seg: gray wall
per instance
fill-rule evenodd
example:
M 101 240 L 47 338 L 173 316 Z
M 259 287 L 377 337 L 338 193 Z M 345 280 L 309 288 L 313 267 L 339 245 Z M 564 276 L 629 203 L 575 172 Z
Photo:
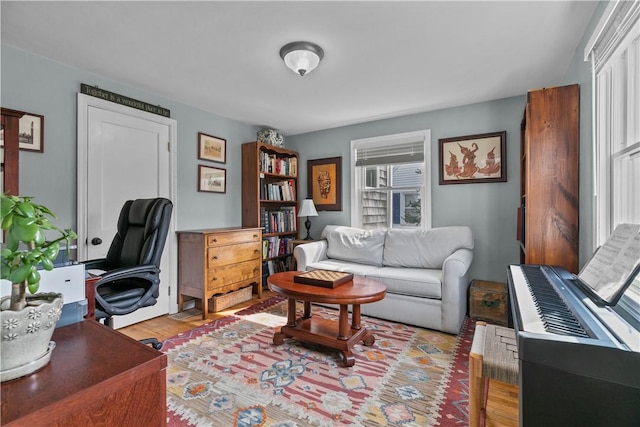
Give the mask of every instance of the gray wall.
M 506 265 L 519 262 L 518 246 L 515 237 L 516 208 L 519 203 L 519 128 L 527 97 L 522 96 L 426 113 L 366 123 L 287 137 L 287 147 L 299 151 L 301 159 L 301 172 L 300 189 L 306 189 L 306 160 L 338 156 L 343 158 L 343 182 L 350 182 L 350 140 L 427 129 L 431 130 L 432 223 L 433 227 L 464 224 L 472 228 L 475 240 L 474 261 L 471 270 L 471 278 L 477 279 L 506 281 Z M 448 137 L 498 131 L 507 129 L 508 183 L 449 185 L 438 185 L 438 139 Z M 581 266 L 589 259 L 594 250 L 592 182 L 593 176 L 592 139 L 592 84 L 590 64 L 584 61 L 584 49 L 608 2 L 600 2 L 561 82 L 549 85 L 580 84 L 580 191 L 579 258 Z M 333 224 L 350 225 L 350 186 L 343 185 L 343 212 L 320 212 L 318 217 L 312 219 L 312 236 L 318 237 L 324 225 Z
M 1 49 L 1 106 L 45 116 L 44 153 L 20 151 L 20 194 L 37 196 L 37 201 L 50 207 L 58 217 L 60 226 L 76 228 L 76 205 L 77 95 L 81 82 L 170 109 L 172 118 L 177 120 L 177 188 L 176 213 L 178 229 L 237 226 L 241 225 L 241 143 L 255 140 L 258 128 L 221 117 L 118 82 L 4 45 Z M 227 170 L 227 194 L 202 193 L 197 191 L 197 167 L 198 163 L 221 167 Z M 227 139 L 227 161 L 225 165 L 204 161 L 198 162 L 197 133 L 202 132 Z
M 519 262 L 518 244 L 516 240 L 516 210 L 519 199 L 519 174 L 520 126 L 526 99 L 525 95 L 516 97 L 425 113 L 285 137 L 286 147 L 299 151 L 301 164 L 300 197 L 305 196 L 307 187 L 306 160 L 342 156 L 342 212 L 319 212 L 319 216 L 312 219 L 311 237 L 318 237 L 325 224 L 350 225 L 351 188 L 348 184 L 350 179 L 350 140 L 427 129 L 431 129 L 431 179 L 432 201 L 432 226 L 467 225 L 473 230 L 475 242 L 474 260 L 471 271 L 471 278 L 487 280 L 506 281 L 506 268 L 508 264 Z M 492 132 L 507 130 L 507 182 L 452 185 L 439 185 L 438 153 L 439 147 L 438 140 L 444 138 Z
M 240 225 L 241 199 L 241 176 L 240 143 L 255 140 L 257 128 L 224 118 L 97 75 L 2 45 L 1 49 L 1 106 L 45 115 L 45 153 L 21 152 L 21 193 L 38 196 L 38 201 L 51 207 L 59 215 L 61 227 L 76 227 L 76 95 L 82 82 L 171 109 L 171 116 L 178 121 L 177 173 L 177 216 L 179 229 L 232 226 Z M 471 278 L 505 281 L 506 265 L 518 261 L 518 247 L 515 238 L 515 211 L 519 201 L 519 128 L 525 101 L 525 94 L 516 97 L 443 110 L 286 137 L 286 147 L 300 151 L 301 162 L 300 197 L 306 196 L 306 160 L 338 156 L 343 157 L 343 210 L 339 212 L 320 212 L 320 216 L 312 220 L 312 235 L 317 236 L 325 224 L 350 224 L 349 140 L 426 129 L 431 129 L 433 226 L 467 224 L 474 230 L 476 245 L 474 263 L 471 272 Z M 438 138 L 507 130 L 507 183 L 451 185 L 439 186 L 438 181 Z M 562 82 L 549 82 L 563 85 L 577 83 L 581 84 L 580 261 L 582 265 L 593 251 L 591 123 L 591 77 L 589 64 L 583 61 L 584 46 L 606 6 L 606 2 L 600 3 Z M 196 192 L 197 163 L 197 135 L 199 131 L 227 139 L 227 193 L 223 195 Z

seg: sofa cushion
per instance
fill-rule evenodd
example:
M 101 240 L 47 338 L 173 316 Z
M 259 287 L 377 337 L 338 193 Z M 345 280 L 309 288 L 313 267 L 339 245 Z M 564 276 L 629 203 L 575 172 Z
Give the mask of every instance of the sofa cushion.
M 388 229 L 384 245 L 383 265 L 395 267 L 430 268 L 441 269 L 445 259 L 460 248 L 473 249 L 473 236 L 470 228 L 465 226 L 450 226 L 425 230 L 419 229 Z
M 442 270 L 432 269 L 408 268 L 382 267 L 375 270 L 366 275 L 369 278 L 380 281 L 387 287 L 387 293 L 396 294 L 426 298 L 441 299 L 442 279 Z
M 329 258 L 369 265 L 381 266 L 382 262 L 383 252 L 386 230 L 366 230 L 343 226 L 327 225 L 323 230 L 321 238 L 326 239 L 328 244 L 327 251 L 327 255 Z
M 356 275 L 366 276 L 380 267 L 368 265 L 333 259 L 326 259 L 321 261 L 313 262 L 307 265 L 307 270 L 328 270 L 346 272 Z

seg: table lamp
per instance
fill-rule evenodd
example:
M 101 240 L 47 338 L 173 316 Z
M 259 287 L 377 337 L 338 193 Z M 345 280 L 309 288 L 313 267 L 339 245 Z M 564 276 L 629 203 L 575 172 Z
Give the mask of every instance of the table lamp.
M 312 199 L 304 199 L 301 204 L 299 214 L 298 212 L 298 217 L 306 217 L 305 225 L 307 232 L 307 234 L 304 240 L 312 240 L 310 233 L 311 222 L 309 219 L 310 216 L 318 216 L 314 203 Z

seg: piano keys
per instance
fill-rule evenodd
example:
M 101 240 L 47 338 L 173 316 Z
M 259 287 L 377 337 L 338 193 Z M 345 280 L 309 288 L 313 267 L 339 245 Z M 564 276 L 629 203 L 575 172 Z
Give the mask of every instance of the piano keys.
M 632 226 L 618 230 L 624 238 L 614 232 L 616 249 L 632 255 L 623 263 L 626 270 L 615 277 L 615 286 L 611 284 L 611 274 L 601 265 L 605 256 L 619 268 L 621 255 L 611 257 L 610 248 L 603 245 L 605 251 L 594 257 L 577 276 L 560 267 L 533 265 L 511 265 L 508 269 L 508 280 L 510 303 L 518 347 L 519 367 L 519 417 L 521 426 L 640 426 L 640 319 L 636 310 L 640 308 L 637 291 L 640 287 L 640 279 L 636 277 L 640 268 L 640 226 Z M 581 276 L 592 281 L 583 282 Z

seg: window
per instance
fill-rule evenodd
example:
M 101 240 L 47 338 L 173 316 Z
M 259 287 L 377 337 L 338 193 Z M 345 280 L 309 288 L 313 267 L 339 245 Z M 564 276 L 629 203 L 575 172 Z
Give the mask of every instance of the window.
M 430 130 L 420 131 L 351 141 L 351 179 L 352 187 L 351 214 L 351 226 L 369 229 L 400 227 L 410 227 L 431 228 L 431 203 L 429 178 L 430 174 Z
M 585 49 L 585 59 L 592 62 L 594 89 L 593 93 L 594 129 L 594 179 L 595 231 L 596 247 L 602 244 L 619 223 L 640 223 L 640 2 L 610 2 Z M 640 318 L 640 277 L 636 279 L 619 304 L 623 310 L 634 314 L 636 319 Z

